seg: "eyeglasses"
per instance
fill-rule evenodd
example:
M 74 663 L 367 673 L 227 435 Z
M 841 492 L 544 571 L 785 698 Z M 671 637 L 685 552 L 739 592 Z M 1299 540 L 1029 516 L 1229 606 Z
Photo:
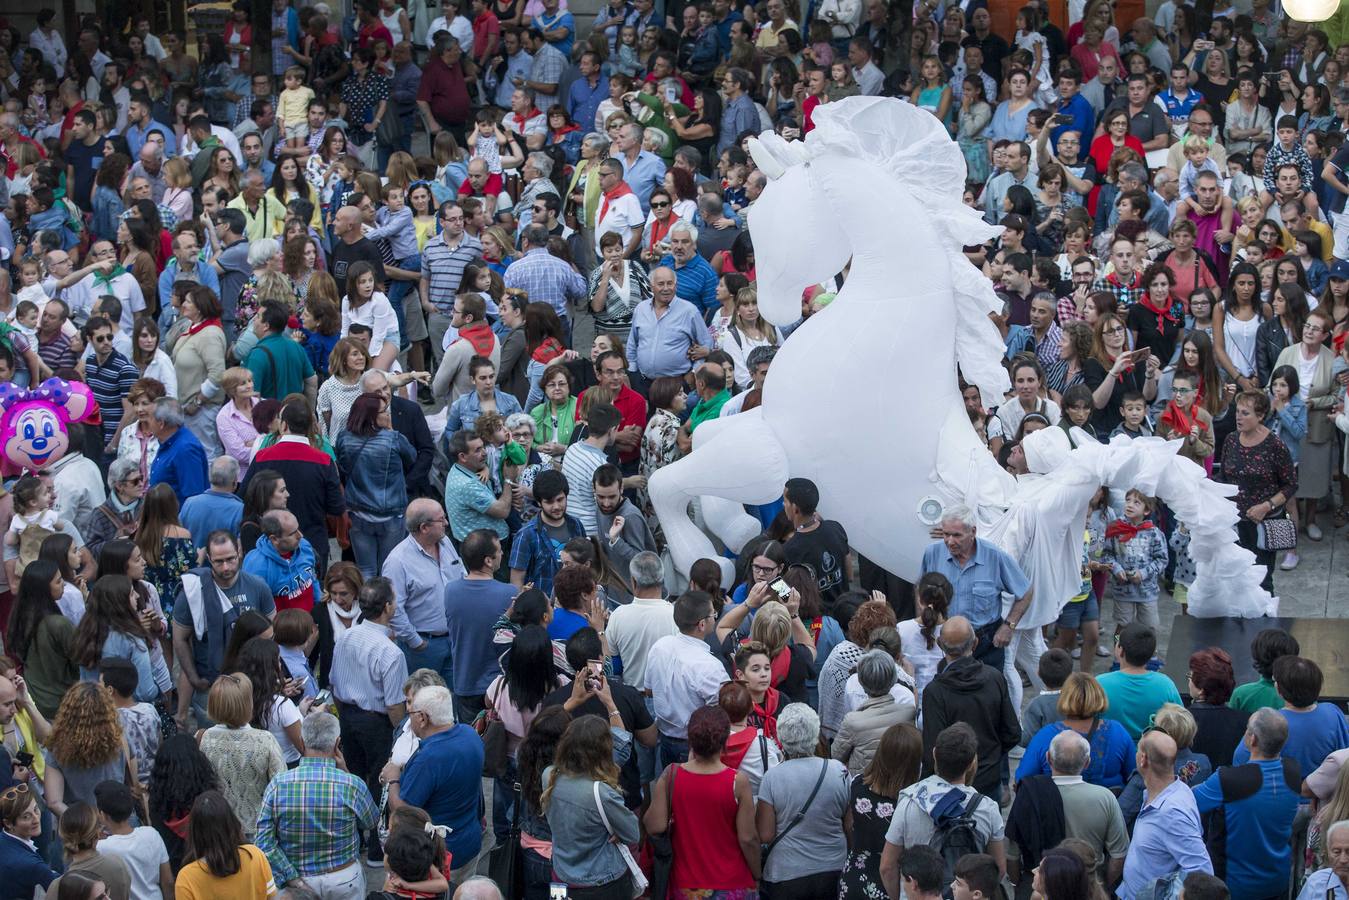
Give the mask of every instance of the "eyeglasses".
M 1124 334 L 1125 330 L 1124 326 L 1115 326 L 1115 327 L 1103 329 L 1101 334 L 1112 336 Z
M 1178 395 L 1183 394 L 1190 394 L 1194 393 L 1195 388 L 1183 387 L 1173 387 L 1173 393 Z
M 666 208 L 672 205 L 668 202 L 662 201 L 654 201 L 650 203 L 650 207 L 654 209 L 661 208 Z
M 143 479 L 139 475 L 132 478 L 129 478 L 122 482 L 124 484 L 133 486 L 142 484 Z
M 751 568 L 753 573 L 758 574 L 769 575 L 773 574 L 779 570 L 780 566 L 776 565 L 764 566 L 756 564 L 752 564 Z
M 95 335 L 91 338 L 94 343 L 104 343 L 111 342 L 112 337 L 109 333 L 108 335 Z

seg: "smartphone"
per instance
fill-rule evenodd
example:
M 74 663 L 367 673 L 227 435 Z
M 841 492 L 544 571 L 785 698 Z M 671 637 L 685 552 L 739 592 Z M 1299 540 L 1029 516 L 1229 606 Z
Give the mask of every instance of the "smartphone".
M 567 900 L 567 885 L 563 883 L 550 883 L 549 894 L 549 900 Z
M 33 753 L 27 751 L 18 751 L 15 755 L 14 760 L 15 764 L 22 767 L 31 769 L 34 759 Z
M 769 586 L 778 596 L 784 602 L 790 597 L 791 588 L 783 579 L 779 578 L 771 582 Z
M 665 87 L 665 96 L 668 102 L 674 104 L 678 98 L 678 91 L 676 87 L 672 85 Z
M 327 689 L 322 689 L 314 696 L 314 707 L 326 707 L 330 705 L 332 701 L 332 695 L 331 691 Z

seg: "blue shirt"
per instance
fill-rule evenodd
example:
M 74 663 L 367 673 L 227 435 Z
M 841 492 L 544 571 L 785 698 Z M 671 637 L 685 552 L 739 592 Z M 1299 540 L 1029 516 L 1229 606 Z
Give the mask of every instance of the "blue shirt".
M 138 160 L 140 151 L 147 140 L 150 131 L 158 131 L 164 136 L 163 154 L 166 158 L 176 156 L 176 140 L 174 128 L 152 120 L 149 124 L 143 128 L 134 124 L 129 124 L 124 132 L 132 160 Z
M 749 96 L 742 93 L 734 100 L 726 104 L 721 117 L 717 151 L 718 156 L 727 149 L 735 144 L 737 137 L 745 131 L 759 132 L 760 121 L 757 109 Z M 730 46 L 728 37 L 726 46 Z
M 716 298 L 717 286 L 719 277 L 708 261 L 696 253 L 683 267 L 677 264 L 672 254 L 666 254 L 658 264 L 671 269 L 676 273 L 676 296 L 691 303 L 704 313 L 719 306 Z
M 534 16 L 531 22 L 532 27 L 536 28 L 541 32 L 557 28 L 565 28 L 567 33 L 563 38 L 559 39 L 544 38 L 565 57 L 569 59 L 575 38 L 575 23 L 571 12 L 561 11 L 551 18 L 543 13 Z
M 1158 99 L 1165 105 L 1166 113 L 1173 123 L 1187 123 L 1193 108 L 1204 100 L 1203 94 L 1192 88 L 1188 88 L 1184 97 L 1177 97 L 1172 88 L 1169 87 L 1158 95 Z
M 499 650 L 493 642 L 493 625 L 510 605 L 518 591 L 513 585 L 486 578 L 461 578 L 447 584 L 443 592 L 443 614 L 447 625 L 454 684 L 460 693 L 471 696 L 485 694 L 492 681 L 501 674 L 498 658 Z
M 1194 795 L 1189 787 L 1176 779 L 1155 796 L 1147 796 L 1135 824 L 1134 832 L 1125 861 L 1123 879 L 1115 894 L 1122 900 L 1134 900 L 1150 881 L 1179 872 L 1202 871 L 1212 875 L 1212 866 L 1204 843 L 1199 814 Z
M 445 592 L 450 585 L 464 579 L 465 571 L 461 558 L 448 537 L 443 537 L 437 547 L 437 554 L 434 558 L 410 536 L 394 547 L 387 556 L 381 573 L 391 581 L 395 597 L 395 612 L 390 625 L 397 639 L 409 647 L 420 647 L 423 640 L 420 633 L 435 635 L 447 633 L 447 625 L 444 607 Z
M 472 429 L 482 413 L 481 399 L 475 390 L 471 390 L 455 400 L 449 409 L 446 426 L 446 433 L 452 434 L 456 431 L 464 429 Z M 520 403 L 514 395 L 495 389 L 494 396 L 497 411 L 503 418 L 522 411 Z
M 210 264 L 198 261 L 192 273 L 180 273 L 178 260 L 174 255 L 168 261 L 158 279 L 159 296 L 166 305 L 171 297 L 173 284 L 179 280 L 195 281 L 209 288 L 219 296 L 221 291 L 218 274 Z
M 512 544 L 510 560 L 510 567 L 524 572 L 524 583 L 532 583 L 547 596 L 552 596 L 554 578 L 561 567 L 560 556 L 562 545 L 568 540 L 586 535 L 585 527 L 580 520 L 573 516 L 564 514 L 561 530 L 567 535 L 562 544 L 551 535 L 541 516 L 536 516 L 518 532 Z
M 1078 92 L 1066 103 L 1060 102 L 1055 114 L 1070 116 L 1073 120 L 1071 123 L 1054 128 L 1050 133 L 1056 149 L 1060 135 L 1068 131 L 1075 131 L 1079 132 L 1084 143 L 1088 143 L 1094 127 L 1095 114 L 1089 102 Z
M 585 77 L 578 78 L 571 84 L 566 101 L 566 109 L 573 122 L 580 126 L 583 133 L 592 131 L 599 105 L 609 97 L 609 79 L 601 74 L 593 88 Z M 638 187 L 630 180 L 624 179 L 635 192 Z M 642 208 L 646 211 L 645 202 Z
M 247 166 L 241 171 L 240 175 L 241 179 L 250 171 L 258 171 L 263 177 L 265 183 L 270 184 L 273 175 L 277 164 L 263 157 L 257 167 Z
M 1349 725 L 1340 709 L 1329 703 L 1318 703 L 1311 711 L 1299 712 L 1284 708 L 1278 711 L 1288 722 L 1288 737 L 1282 749 L 1282 755 L 1297 760 L 1305 776 L 1315 771 L 1330 753 L 1349 746 Z M 1243 742 L 1233 754 L 1233 765 L 1240 765 L 1249 761 L 1249 751 Z
M 711 346 L 711 340 L 705 322 L 694 305 L 676 296 L 662 315 L 658 319 L 653 300 L 644 300 L 635 308 L 626 353 L 629 368 L 650 379 L 666 376 L 682 376 L 693 368 L 686 354 L 692 345 Z
M 584 616 L 575 612 L 559 607 L 553 610 L 553 617 L 548 626 L 548 634 L 551 639 L 565 641 L 582 628 L 590 626 L 589 620 Z
M 1287 786 L 1284 776 L 1282 759 L 1275 759 L 1247 764 L 1260 768 L 1262 783 L 1254 795 L 1224 804 L 1219 772 L 1215 772 L 1192 791 L 1200 814 L 1222 807 L 1226 828 L 1225 833 L 1226 881 L 1234 900 L 1260 900 L 1282 894 L 1288 883 L 1292 859 L 1292 849 L 1289 838 L 1300 801 L 1299 794 Z
M 1181 704 L 1181 699 L 1175 685 L 1169 677 L 1159 672 L 1148 672 L 1137 674 L 1118 671 L 1104 673 L 1096 679 L 1108 698 L 1108 706 L 1104 716 L 1119 722 L 1135 741 L 1149 724 L 1151 716 L 1166 702 Z
M 244 502 L 236 495 L 213 489 L 192 497 L 181 507 L 180 521 L 191 533 L 194 545 L 198 549 L 205 547 L 207 536 L 214 530 L 223 529 L 235 534 L 239 532 Z
M 623 166 L 623 180 L 636 196 L 644 213 L 649 213 L 649 198 L 654 189 L 662 186 L 667 167 L 661 158 L 646 150 L 640 150 L 636 159 L 630 164 L 624 154 L 616 154 Z M 594 113 L 591 109 L 592 120 Z M 578 123 L 582 120 L 576 119 Z
M 991 543 L 976 538 L 974 554 L 963 567 L 956 562 L 943 542 L 935 542 L 928 547 L 924 554 L 921 569 L 922 573 L 941 572 L 951 583 L 955 591 L 947 615 L 961 615 L 966 617 L 975 628 L 982 627 L 1001 619 L 1001 594 L 1005 592 L 1016 598 L 1023 597 L 1030 588 L 1030 583 L 1020 566 L 1012 557 Z
M 1088 738 L 1091 754 L 1087 768 L 1080 774 L 1089 783 L 1109 788 L 1119 788 L 1126 782 L 1135 769 L 1136 748 L 1134 742 L 1120 724 L 1112 720 L 1100 719 Z M 1062 722 L 1053 722 L 1039 729 L 1031 739 L 1016 773 L 1016 781 L 1020 782 L 1031 776 L 1052 774 L 1047 756 L 1052 739 L 1070 727 Z
M 162 483 L 170 485 L 180 504 L 209 489 L 208 468 L 205 451 L 199 440 L 185 427 L 180 427 L 176 432 L 160 443 L 159 451 L 150 471 L 150 486 Z
M 479 529 L 489 529 L 504 541 L 510 534 L 505 520 L 488 516 L 484 511 L 497 500 L 490 488 L 479 480 L 476 474 L 456 463 L 447 475 L 445 490 L 445 505 L 455 539 L 461 541 L 472 531 Z
M 446 847 L 455 862 L 466 863 L 481 851 L 482 833 L 479 818 L 482 812 L 481 778 L 484 754 L 482 740 L 470 726 L 461 724 L 423 739 L 401 774 L 400 797 L 404 803 L 425 809 L 434 824 L 449 826 L 452 832 L 445 838 Z

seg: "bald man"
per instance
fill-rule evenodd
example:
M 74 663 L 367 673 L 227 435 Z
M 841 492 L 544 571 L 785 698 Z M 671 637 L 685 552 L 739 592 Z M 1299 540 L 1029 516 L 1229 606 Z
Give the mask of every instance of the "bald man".
M 1150 895 L 1148 885 L 1156 879 L 1167 877 L 1179 871 L 1183 875 L 1195 871 L 1213 874 L 1213 869 L 1205 843 L 1197 803 L 1190 787 L 1176 777 L 1174 769 L 1178 748 L 1173 738 L 1161 731 L 1151 731 L 1142 735 L 1137 748 L 1136 763 L 1145 785 L 1144 802 L 1135 824 L 1133 836 L 1125 861 L 1123 880 L 1116 894 L 1121 900 Z
M 334 232 L 339 239 L 332 245 L 330 271 L 339 285 L 345 285 L 348 269 L 354 262 L 363 261 L 371 263 L 375 270 L 377 289 L 386 284 L 386 280 L 381 253 L 375 243 L 364 236 L 362 229 L 362 213 L 355 205 L 347 205 L 339 209 L 335 215 Z
M 947 664 L 922 694 L 924 747 L 933 747 L 938 734 L 948 726 L 957 722 L 965 722 L 973 728 L 978 742 L 978 769 L 971 785 L 984 794 L 1000 802 L 1002 795 L 1002 762 L 1005 754 L 1019 743 L 1021 732 L 1016 709 L 1011 702 L 1006 682 L 1001 671 L 979 661 L 973 656 L 977 641 L 974 629 L 967 618 L 957 615 L 944 622 L 938 641 Z M 933 764 L 930 756 L 924 760 L 924 776 L 933 774 Z

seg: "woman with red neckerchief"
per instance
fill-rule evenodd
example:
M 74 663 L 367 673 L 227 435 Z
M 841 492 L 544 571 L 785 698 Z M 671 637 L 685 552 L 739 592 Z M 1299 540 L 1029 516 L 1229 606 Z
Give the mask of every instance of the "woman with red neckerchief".
M 1139 349 L 1146 347 L 1152 351 L 1152 356 L 1162 362 L 1170 361 L 1174 355 L 1176 343 L 1183 329 L 1183 311 L 1175 292 L 1175 277 L 1164 262 L 1154 262 L 1144 273 L 1142 279 L 1143 293 L 1138 302 L 1130 307 L 1126 315 L 1126 326 L 1130 332 L 1130 345 Z
M 1120 317 L 1112 313 L 1099 316 L 1094 327 L 1092 356 L 1084 362 L 1082 371 L 1083 381 L 1092 392 L 1095 409 L 1090 421 L 1098 434 L 1109 435 L 1122 420 L 1121 407 L 1125 393 L 1139 392 L 1149 402 L 1156 397 L 1159 361 L 1148 348 L 1129 352 L 1126 347 L 1127 329 Z

